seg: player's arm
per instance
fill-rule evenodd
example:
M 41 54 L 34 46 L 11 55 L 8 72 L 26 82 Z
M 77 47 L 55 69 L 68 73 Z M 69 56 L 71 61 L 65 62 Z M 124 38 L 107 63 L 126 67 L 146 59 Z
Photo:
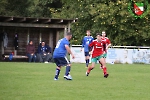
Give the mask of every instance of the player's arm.
M 107 51 L 108 49 L 111 45 L 111 43 L 109 39 L 107 39 L 107 44 L 108 44 L 106 48 Z
M 92 41 L 89 45 L 89 47 L 93 47 L 94 45 L 94 41 Z
M 89 51 L 92 51 L 93 45 L 94 47 L 94 42 L 91 42 L 89 45 Z
M 72 58 L 75 58 L 74 54 L 71 52 L 69 45 L 65 45 L 65 47 L 68 53 L 71 54 Z
M 110 44 L 108 44 L 106 48 L 107 49 L 112 45 Z
M 91 41 L 95 40 L 94 39 L 91 35 L 92 39 Z
M 94 38 L 91 36 L 92 37 L 88 47 L 89 47 L 88 50 L 89 48 L 89 52 L 91 52 L 93 48 L 94 44 L 93 40 L 94 42 Z
M 107 50 L 106 46 L 106 42 L 103 42 L 103 46 L 102 47 L 104 52 L 108 51 Z

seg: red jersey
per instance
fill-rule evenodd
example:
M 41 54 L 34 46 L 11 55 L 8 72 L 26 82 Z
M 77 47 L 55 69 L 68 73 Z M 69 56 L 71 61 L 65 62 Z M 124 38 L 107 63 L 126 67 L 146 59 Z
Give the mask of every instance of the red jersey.
M 102 37 L 102 39 L 101 37 L 102 41 L 106 42 L 106 46 L 110 44 L 111 44 L 111 43 L 108 37 Z
M 105 48 L 106 43 L 104 41 L 100 41 L 100 42 L 96 40 L 94 40 L 88 45 L 91 47 L 93 47 L 92 52 L 92 58 L 94 58 L 103 54 L 104 54 L 104 51 L 106 47 Z

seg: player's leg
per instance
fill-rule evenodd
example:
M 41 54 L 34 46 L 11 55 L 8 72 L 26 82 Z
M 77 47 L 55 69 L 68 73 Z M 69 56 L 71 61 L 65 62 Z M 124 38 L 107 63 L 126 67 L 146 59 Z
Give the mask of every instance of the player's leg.
M 89 66 L 86 72 L 86 76 L 88 76 L 91 70 L 93 70 L 95 66 L 96 61 L 97 63 L 97 58 L 92 58 L 91 61 L 92 62 L 91 66 Z
M 102 64 L 99 60 L 100 68 L 101 70 L 102 68 Z
M 68 76 L 70 72 L 71 68 L 71 65 L 69 60 L 68 60 L 65 56 L 64 61 L 66 64 L 66 68 L 65 75 Z
M 71 65 L 69 60 L 65 57 L 63 60 L 63 63 L 66 64 L 66 69 L 65 73 L 64 78 L 68 80 L 72 80 L 72 78 L 70 74 L 71 69 Z
M 68 64 L 66 67 L 66 69 L 64 77 L 66 80 L 72 80 L 72 78 L 70 74 L 71 68 L 71 64 Z
M 54 61 L 57 66 L 56 69 L 54 80 L 58 80 L 59 74 L 61 69 L 60 62 L 59 58 L 54 58 Z
M 106 61 L 107 53 L 104 54 L 104 60 L 106 64 Z
M 106 61 L 107 53 L 103 54 L 103 56 L 106 63 Z M 100 69 L 103 69 L 102 63 L 99 61 L 100 67 Z
M 61 66 L 57 66 L 55 76 L 54 80 L 58 80 L 59 75 L 61 68 Z
M 69 74 L 71 69 L 70 64 L 66 57 L 62 57 L 64 58 L 54 58 L 54 61 L 56 64 L 57 65 L 56 72 L 54 80 L 58 80 L 58 77 L 60 72 L 61 66 L 66 66 L 66 71 L 64 77 L 65 79 L 70 80 L 72 79 L 71 75 Z
M 87 68 L 89 64 L 89 59 L 90 57 L 89 52 L 85 52 L 85 56 L 86 66 Z
M 98 61 L 100 61 L 102 65 L 102 69 L 104 74 L 104 77 L 107 78 L 109 74 L 107 72 L 106 63 L 104 57 L 102 56 L 104 55 L 100 56 L 100 60 Z

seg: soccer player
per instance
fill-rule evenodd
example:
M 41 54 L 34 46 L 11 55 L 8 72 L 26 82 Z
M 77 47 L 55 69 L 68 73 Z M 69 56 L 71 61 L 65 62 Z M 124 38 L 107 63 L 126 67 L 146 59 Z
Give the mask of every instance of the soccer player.
M 108 49 L 111 45 L 111 43 L 108 37 L 106 37 L 106 32 L 104 31 L 102 31 L 102 42 L 103 40 L 106 44 L 106 50 L 104 56 L 105 61 L 106 63 L 107 51 Z M 102 68 L 102 64 L 99 62 L 101 64 L 100 68 Z
M 87 71 L 86 72 L 86 76 L 88 76 L 91 70 L 95 67 L 95 62 L 96 64 L 98 60 L 102 65 L 103 73 L 105 78 L 107 78 L 109 74 L 107 72 L 106 63 L 104 58 L 105 56 L 105 51 L 106 47 L 105 49 L 106 43 L 103 41 L 102 41 L 101 37 L 102 38 L 100 34 L 98 32 L 97 37 L 97 39 L 96 40 L 92 40 L 94 41 L 88 45 L 91 47 L 93 47 L 92 52 L 92 60 L 91 58 L 92 65 L 88 67 Z
M 86 63 L 86 67 L 88 67 L 89 63 L 90 54 L 89 53 L 89 45 L 93 40 L 93 38 L 90 34 L 90 30 L 87 30 L 86 32 L 87 36 L 84 36 L 83 40 L 82 38 L 82 45 L 81 52 L 83 47 L 84 49 L 85 59 Z
M 70 74 L 71 66 L 71 65 L 67 58 L 66 57 L 67 51 L 70 55 L 71 53 L 72 58 L 74 59 L 75 56 L 74 55 L 70 49 L 69 44 L 70 44 L 69 41 L 72 37 L 72 35 L 69 31 L 68 33 L 66 33 L 65 37 L 61 39 L 58 41 L 53 54 L 54 61 L 57 66 L 56 69 L 56 73 L 54 79 L 54 80 L 58 80 L 59 74 L 62 66 L 66 66 L 66 71 L 64 77 L 66 80 L 72 80 L 72 78 Z

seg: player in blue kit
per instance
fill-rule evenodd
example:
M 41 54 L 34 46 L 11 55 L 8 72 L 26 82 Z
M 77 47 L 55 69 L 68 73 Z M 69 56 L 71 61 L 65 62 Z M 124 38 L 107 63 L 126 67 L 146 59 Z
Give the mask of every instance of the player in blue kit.
M 69 31 L 68 33 L 66 33 L 65 37 L 61 39 L 58 41 L 53 54 L 54 61 L 57 66 L 56 71 L 55 77 L 54 80 L 58 80 L 59 74 L 62 66 L 66 66 L 66 71 L 64 77 L 66 80 L 72 80 L 72 78 L 70 74 L 71 66 L 71 65 L 69 61 L 66 56 L 67 52 L 70 54 L 71 54 L 72 58 L 74 59 L 75 56 L 73 54 L 70 49 L 69 44 L 70 44 L 69 41 L 72 37 L 72 35 Z
M 85 58 L 86 63 L 86 67 L 88 67 L 89 63 L 89 56 L 90 58 L 89 49 L 89 45 L 93 40 L 93 38 L 90 34 L 90 30 L 87 30 L 86 32 L 87 36 L 84 36 L 83 40 L 82 41 L 82 45 L 81 52 L 83 47 L 84 48 Z

